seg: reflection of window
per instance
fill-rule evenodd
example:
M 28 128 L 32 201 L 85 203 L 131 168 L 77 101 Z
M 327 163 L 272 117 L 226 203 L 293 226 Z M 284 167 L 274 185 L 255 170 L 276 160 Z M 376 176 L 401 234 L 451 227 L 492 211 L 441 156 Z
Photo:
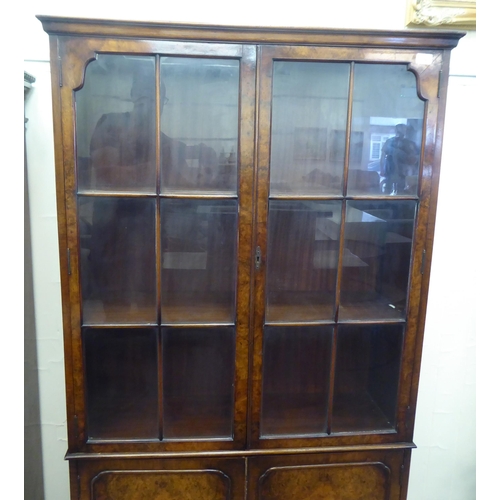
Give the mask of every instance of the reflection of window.
M 370 161 L 380 160 L 382 148 L 386 140 L 392 136 L 389 134 L 372 134 L 370 144 Z

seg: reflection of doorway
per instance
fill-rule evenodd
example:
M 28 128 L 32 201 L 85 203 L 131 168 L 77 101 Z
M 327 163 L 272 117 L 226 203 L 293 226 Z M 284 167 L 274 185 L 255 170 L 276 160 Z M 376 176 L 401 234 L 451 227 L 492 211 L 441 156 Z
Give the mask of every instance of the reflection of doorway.
M 339 163 L 343 165 L 345 154 L 346 132 L 342 130 L 334 130 L 331 134 L 330 145 L 331 143 L 330 156 L 330 162 Z M 355 168 L 360 166 L 362 161 L 363 141 L 364 136 L 363 132 L 352 131 L 351 133 L 349 163 Z
M 294 131 L 294 159 L 303 160 L 325 160 L 326 156 L 327 144 L 326 140 L 327 136 L 327 128 L 311 127 L 296 127 Z

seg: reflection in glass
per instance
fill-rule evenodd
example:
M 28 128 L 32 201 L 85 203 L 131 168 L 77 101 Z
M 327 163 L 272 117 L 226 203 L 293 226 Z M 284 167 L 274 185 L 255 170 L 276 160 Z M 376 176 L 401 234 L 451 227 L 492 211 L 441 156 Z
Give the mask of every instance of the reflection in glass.
M 83 88 L 75 93 L 76 105 L 76 119 L 78 182 L 79 190 L 98 190 L 154 192 L 156 184 L 155 127 L 155 66 L 153 57 L 124 56 L 116 55 L 98 55 L 96 60 L 91 62 L 86 69 L 85 82 Z
M 163 105 L 161 119 L 161 151 L 162 175 L 161 180 L 162 192 L 202 190 L 236 192 L 238 148 L 238 135 L 239 61 L 227 59 L 213 59 L 165 57 L 161 59 L 161 92 Z
M 417 189 L 424 110 L 424 103 L 417 95 L 416 76 L 403 65 L 355 64 L 352 125 L 349 162 L 348 194 L 353 195 L 359 194 L 416 195 Z
M 233 328 L 188 328 L 163 328 L 164 386 L 164 437 L 169 438 L 219 437 L 231 437 L 233 417 L 233 393 L 235 362 L 235 337 Z
M 264 333 L 261 435 L 321 434 L 327 432 L 327 423 L 330 365 L 333 330 L 331 326 L 317 326 L 313 327 L 266 327 Z
M 267 302 L 266 321 L 314 320 L 332 320 L 335 300 L 335 291 L 338 260 L 341 201 L 296 201 L 270 200 L 269 207 L 267 278 Z
M 340 63 L 275 61 L 273 72 L 272 121 L 271 152 L 271 194 L 291 193 L 341 194 L 345 149 L 345 131 L 347 116 L 347 103 L 349 80 L 349 64 Z
M 82 282 L 83 320 L 85 324 L 106 323 L 127 323 L 156 322 L 155 233 L 155 203 L 154 199 L 144 198 L 79 197 L 79 218 L 80 256 Z
M 347 201 L 344 248 L 340 300 L 339 320 L 354 319 L 404 319 L 406 311 L 407 290 L 409 275 L 413 230 L 417 202 L 411 201 L 389 200 L 387 201 Z
M 87 406 L 88 410 L 87 419 L 88 435 L 90 439 L 124 439 L 159 438 L 158 404 L 157 351 L 157 337 L 154 329 L 89 329 L 83 330 Z
M 344 432 L 392 429 L 394 427 L 400 364 L 402 351 L 403 325 L 377 325 L 367 326 L 339 325 L 338 332 L 335 367 L 335 381 L 332 418 L 332 432 Z
M 162 237 L 162 323 L 189 322 L 233 322 L 235 305 L 237 200 L 178 200 L 163 199 L 161 205 Z

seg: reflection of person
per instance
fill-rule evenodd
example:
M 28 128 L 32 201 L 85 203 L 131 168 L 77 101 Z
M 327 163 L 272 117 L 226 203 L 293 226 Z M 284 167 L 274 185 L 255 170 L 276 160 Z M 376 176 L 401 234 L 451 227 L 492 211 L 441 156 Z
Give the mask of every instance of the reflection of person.
M 155 192 L 156 178 L 156 169 L 155 160 L 156 156 L 155 89 L 155 81 L 153 75 L 146 76 L 141 72 L 135 76 L 130 94 L 134 105 L 130 112 L 104 114 L 99 120 L 93 133 L 90 145 L 91 163 L 96 175 L 97 188 L 121 189 L 128 188 L 136 190 L 142 188 Z M 218 162 L 217 156 L 214 150 L 202 143 L 191 147 L 160 132 L 162 186 L 178 188 L 209 187 L 214 184 Z M 199 168 L 195 176 L 186 176 L 187 159 L 197 159 Z M 163 85 L 161 91 L 161 103 L 165 103 L 165 90 Z
M 145 299 L 148 305 L 155 305 L 155 210 L 151 198 L 106 197 L 95 198 L 90 259 L 98 298 L 115 304 L 119 301 L 129 305 Z M 97 123 L 90 142 L 91 165 L 95 175 L 95 187 L 111 191 L 156 193 L 156 146 L 155 79 L 152 73 L 148 78 L 139 72 L 134 78 L 131 95 L 134 106 L 129 112 L 103 114 Z M 189 146 L 160 132 L 161 177 L 163 186 L 177 188 L 209 187 L 216 179 L 218 159 L 214 150 L 203 144 Z M 187 159 L 197 159 L 198 169 L 187 169 Z M 186 176 L 188 170 L 196 170 L 196 175 Z M 161 93 L 161 102 L 166 101 L 163 87 Z
M 391 194 L 397 194 L 403 192 L 406 188 L 406 176 L 412 174 L 415 167 L 418 161 L 418 151 L 415 143 L 407 137 L 408 127 L 403 124 L 396 125 L 395 136 L 387 140 L 383 147 L 380 161 L 381 175 L 386 178 L 385 189 Z

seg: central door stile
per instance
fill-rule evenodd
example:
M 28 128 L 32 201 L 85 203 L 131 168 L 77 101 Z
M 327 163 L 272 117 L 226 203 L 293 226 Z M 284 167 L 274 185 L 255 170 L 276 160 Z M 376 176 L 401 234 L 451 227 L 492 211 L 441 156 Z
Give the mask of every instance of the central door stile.
M 239 111 L 239 165 L 238 190 L 238 250 L 236 300 L 236 345 L 234 429 L 233 436 L 235 447 L 242 450 L 248 446 L 248 416 L 250 401 L 248 396 L 250 383 L 249 372 L 249 355 L 252 342 L 252 312 L 254 305 L 252 300 L 253 288 L 252 278 L 253 269 L 252 262 L 254 215 L 255 203 L 254 199 L 255 183 L 254 175 L 255 157 L 256 111 L 257 47 L 253 45 L 243 45 L 240 64 Z

